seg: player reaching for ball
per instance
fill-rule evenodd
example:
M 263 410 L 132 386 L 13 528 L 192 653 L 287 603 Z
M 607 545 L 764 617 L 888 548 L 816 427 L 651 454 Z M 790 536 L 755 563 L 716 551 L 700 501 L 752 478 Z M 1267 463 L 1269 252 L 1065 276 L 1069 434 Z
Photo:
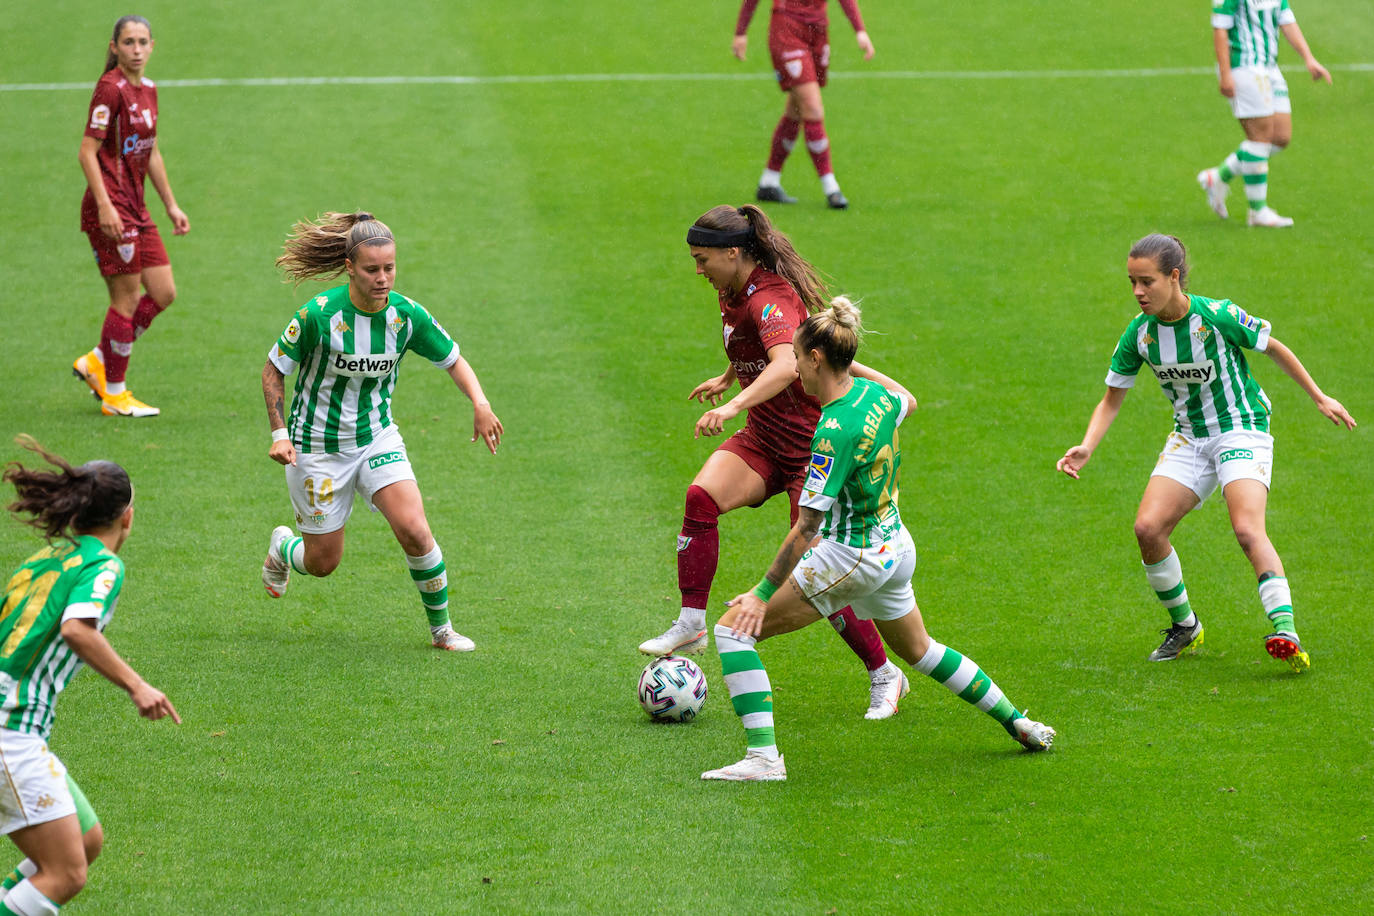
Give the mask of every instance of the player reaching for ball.
M 26 857 L 0 890 L 0 914 L 54 914 L 86 885 L 87 866 L 100 852 L 104 833 L 90 804 L 47 743 L 54 719 L 56 699 L 84 663 L 127 692 L 140 715 L 153 721 L 169 715 L 178 724 L 181 718 L 165 695 L 142 679 L 118 654 L 102 633 L 113 615 L 123 585 L 124 565 L 117 555 L 131 532 L 133 520 L 133 488 L 125 470 L 111 461 L 92 461 L 75 468 L 25 436 L 17 441 L 57 468 L 53 471 L 32 469 L 11 462 L 2 476 L 16 488 L 17 498 L 8 508 L 41 532 L 49 544 L 27 560 L 8 578 L 0 620 L 0 712 L 0 761 L 6 777 L 0 781 L 0 818 L 4 831 Z
M 758 200 L 787 203 L 797 202 L 780 186 L 781 171 L 800 134 L 810 154 L 830 209 L 845 209 L 848 205 L 832 169 L 829 139 L 825 130 L 821 89 L 826 85 L 830 54 L 826 0 L 773 0 L 768 35 L 769 50 L 779 86 L 787 95 L 784 111 L 773 133 L 767 165 L 762 174 L 756 194 Z M 874 46 L 864 26 L 856 0 L 839 0 L 840 6 L 856 32 L 857 45 L 867 61 L 875 55 Z M 759 0 L 743 0 L 732 43 L 732 53 L 743 61 L 747 51 L 747 30 Z
M 861 619 L 874 621 L 884 640 L 902 659 L 992 717 L 1028 750 L 1049 748 L 1056 730 L 1019 712 L 974 661 L 929 637 L 910 584 L 916 561 L 914 543 L 897 510 L 901 456 L 897 429 L 915 405 L 910 392 L 890 380 L 880 383 L 851 372 L 861 330 L 859 310 L 846 299 L 836 297 L 829 309 L 809 317 L 793 336 L 794 357 L 803 389 L 824 405 L 814 435 L 798 518 L 765 576 L 753 590 L 735 597 L 714 628 L 727 689 L 747 735 L 748 752 L 740 762 L 701 774 L 704 780 L 757 781 L 785 780 L 787 771 L 775 738 L 771 685 L 756 648 L 757 641 L 799 629 L 848 604 Z
M 88 184 L 82 203 L 81 228 L 87 235 L 110 300 L 97 347 L 73 361 L 73 370 L 101 401 L 102 414 L 137 417 L 156 416 L 160 411 L 135 398 L 126 386 L 126 373 L 135 341 L 174 300 L 176 291 L 168 256 L 144 200 L 144 177 L 150 176 L 178 236 L 189 231 L 189 219 L 176 203 L 156 137 L 158 114 L 156 86 L 143 74 L 154 46 L 149 23 L 141 16 L 125 16 L 116 21 L 103 75 L 93 93 L 78 157 Z
M 775 494 L 786 492 L 794 523 L 820 404 L 803 390 L 797 378 L 791 338 L 808 313 L 824 306 L 824 285 L 815 271 L 758 207 L 717 206 L 701 216 L 688 231 L 687 241 L 697 270 L 717 291 L 727 363 L 725 372 L 696 386 L 688 397 L 713 406 L 696 421 L 696 435 L 718 436 L 728 421 L 747 410 L 747 422 L 711 454 L 687 490 L 683 524 L 677 542 L 678 578 L 682 604 L 679 617 L 665 633 L 638 646 L 649 655 L 690 654 L 707 648 L 706 607 L 719 556 L 718 517 L 742 506 L 758 507 Z M 829 616 L 831 623 L 869 671 L 870 682 L 869 720 L 893 716 L 908 688 L 906 677 L 888 660 L 875 626 L 840 604 Z M 856 372 L 886 384 L 886 376 L 856 364 Z M 740 392 L 722 403 L 725 394 L 738 380 Z
M 391 400 L 402 355 L 412 350 L 445 371 L 474 405 L 473 437 L 495 454 L 503 431 L 475 373 L 445 329 L 420 304 L 393 290 L 396 273 L 396 246 L 390 229 L 369 213 L 326 213 L 319 221 L 296 223 L 276 264 L 294 281 L 347 275 L 348 282 L 316 295 L 297 311 L 270 352 L 261 376 L 272 436 L 269 457 L 283 465 L 300 537 L 285 525 L 273 529 L 261 576 L 269 595 L 279 597 L 286 591 L 291 571 L 318 577 L 331 575 L 342 559 L 345 525 L 351 513 L 355 491 L 385 517 L 402 549 L 429 622 L 434 648 L 471 652 L 475 643 L 455 631 L 449 617 L 446 565 L 432 534 L 406 448 L 391 413 Z M 297 372 L 289 419 L 283 410 L 285 375 Z
M 1250 372 L 1244 351 L 1264 352 L 1311 397 L 1323 416 L 1352 430 L 1356 423 L 1341 403 L 1323 393 L 1294 353 L 1271 335 L 1270 323 L 1227 301 L 1186 293 L 1189 266 L 1183 244 L 1173 236 L 1154 234 L 1135 242 L 1127 258 L 1128 277 L 1140 309 L 1119 340 L 1106 378 L 1107 392 L 1093 412 L 1082 442 L 1066 451 L 1056 468 L 1076 479 L 1109 429 L 1143 365 L 1149 365 L 1173 407 L 1175 423 L 1145 489 L 1135 520 L 1135 532 L 1147 580 L 1172 620 L 1161 644 L 1148 656 L 1151 661 L 1169 661 L 1203 642 L 1204 628 L 1191 607 L 1180 564 L 1169 537 L 1181 519 L 1220 486 L 1236 538 L 1258 577 L 1259 600 L 1275 631 L 1264 639 L 1267 652 L 1300 673 L 1311 664 L 1296 631 L 1290 586 L 1281 561 L 1266 532 L 1265 517 L 1273 463 L 1273 439 L 1269 432 L 1270 400 Z

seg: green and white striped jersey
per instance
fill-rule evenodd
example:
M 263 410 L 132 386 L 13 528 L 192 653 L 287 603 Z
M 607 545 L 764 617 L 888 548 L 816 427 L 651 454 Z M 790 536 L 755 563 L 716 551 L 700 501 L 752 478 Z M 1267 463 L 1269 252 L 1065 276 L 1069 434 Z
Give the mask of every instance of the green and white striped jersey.
M 351 304 L 346 284 L 318 294 L 298 310 L 270 352 L 269 359 L 286 376 L 299 368 L 287 424 L 293 445 L 303 453 L 332 453 L 368 445 L 384 428 L 393 425 L 390 404 L 402 355 L 409 349 L 430 360 L 438 368 L 447 369 L 459 360 L 459 347 L 422 305 L 394 291 L 389 294 L 387 307 L 374 313 L 360 311 Z
M 94 619 L 102 632 L 112 617 L 123 582 L 123 562 L 97 538 L 82 535 L 76 544 L 64 540 L 48 546 L 31 556 L 8 580 L 0 616 L 0 710 L 4 714 L 3 727 L 39 735 L 46 740 L 51 730 L 56 700 L 83 663 L 60 636 L 61 624 L 69 619 Z
M 1289 5 L 1288 0 L 1214 0 L 1211 21 L 1213 28 L 1227 31 L 1230 45 L 1230 62 L 1233 67 L 1272 67 L 1276 65 L 1280 27 L 1297 21 Z
M 898 507 L 900 455 L 897 428 L 906 416 L 907 403 L 875 382 L 855 377 L 849 392 L 823 406 L 812 444 L 812 454 L 799 505 L 826 513 L 820 536 L 853 547 L 876 547 L 894 536 L 902 528 Z
M 1186 315 L 1170 323 L 1140 313 L 1118 341 L 1105 382 L 1113 388 L 1131 388 L 1142 365 L 1148 362 L 1173 406 L 1176 430 L 1185 437 L 1204 438 L 1239 428 L 1267 432 L 1272 405 L 1250 372 L 1244 350 L 1265 351 L 1270 338 L 1270 322 L 1249 314 L 1229 300 L 1216 300 L 1189 294 L 1190 306 Z

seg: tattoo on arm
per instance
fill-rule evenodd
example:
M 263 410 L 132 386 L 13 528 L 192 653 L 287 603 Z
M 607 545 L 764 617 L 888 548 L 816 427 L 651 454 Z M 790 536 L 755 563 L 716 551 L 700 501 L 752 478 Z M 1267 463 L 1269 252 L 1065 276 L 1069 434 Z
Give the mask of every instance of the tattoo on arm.
M 286 427 L 284 416 L 284 377 L 281 373 L 269 360 L 264 367 L 262 375 L 262 385 L 269 421 L 269 429 L 275 429 Z
M 809 547 L 819 529 L 823 514 L 813 509 L 801 508 L 798 521 L 786 538 L 779 552 L 766 574 L 766 580 L 779 589 L 785 582 Z

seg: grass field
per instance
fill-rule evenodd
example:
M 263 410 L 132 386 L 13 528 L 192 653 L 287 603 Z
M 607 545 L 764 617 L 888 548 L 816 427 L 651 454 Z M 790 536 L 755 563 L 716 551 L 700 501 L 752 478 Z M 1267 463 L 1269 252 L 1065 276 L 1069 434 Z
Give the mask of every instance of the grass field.
M 146 423 L 103 418 L 68 368 L 96 339 L 106 297 L 78 228 L 80 130 L 111 22 L 127 8 L 75 0 L 6 11 L 12 41 L 0 63 L 8 323 L 0 460 L 22 457 L 10 439 L 22 430 L 75 460 L 112 457 L 132 472 L 140 504 L 112 643 L 180 708 L 185 724 L 143 723 L 120 692 L 85 672 L 63 698 L 51 742 L 102 815 L 108 843 L 72 913 L 646 912 L 1357 912 L 1374 893 L 1371 573 L 1374 223 L 1368 140 L 1374 133 L 1374 16 L 1358 4 L 1296 4 L 1309 43 L 1336 76 L 1330 88 L 1290 69 L 1296 138 L 1271 171 L 1271 202 L 1298 225 L 1273 233 L 1215 220 L 1192 179 L 1241 139 L 1212 79 L 1205 3 L 1032 3 L 1020 11 L 864 0 L 878 56 L 864 65 L 836 8 L 827 122 L 850 212 L 825 211 L 809 160 L 799 150 L 783 177 L 801 204 L 770 211 L 802 252 L 862 302 L 872 334 L 859 357 L 906 382 L 922 405 L 904 431 L 903 513 L 920 549 L 916 591 L 933 634 L 976 658 L 1016 702 L 1060 730 L 1051 753 L 1026 756 L 992 723 L 920 676 L 894 720 L 864 722 L 867 678 L 825 626 L 763 644 L 790 781 L 773 785 L 703 785 L 699 772 L 738 759 L 744 744 L 713 654 L 701 657 L 713 691 L 701 719 L 685 728 L 651 725 L 636 705 L 637 645 L 677 613 L 673 545 L 686 486 L 715 443 L 693 440 L 688 390 L 723 364 L 714 294 L 693 272 L 682 237 L 701 211 L 750 198 L 781 103 L 767 72 L 765 10 L 756 17 L 747 65 L 728 56 L 734 4 L 340 2 L 144 4 L 159 46 L 148 72 L 161 84 L 159 140 L 192 234 L 174 239 L 149 187 L 177 275 L 179 301 L 137 345 L 130 384 L 163 415 Z M 290 518 L 282 472 L 271 461 L 258 376 L 268 347 L 313 287 L 285 287 L 271 265 L 293 220 L 350 207 L 373 209 L 399 236 L 400 289 L 434 310 L 480 375 L 508 434 L 496 458 L 470 442 L 470 407 L 442 374 L 407 360 L 394 405 L 450 570 L 455 625 L 480 647 L 465 657 L 429 650 L 418 600 L 384 520 L 355 510 L 343 566 L 327 582 L 297 578 L 283 601 L 270 601 L 257 581 L 267 533 Z M 1166 666 L 1144 662 L 1165 620 L 1141 575 L 1130 521 L 1170 416 L 1164 397 L 1142 383 L 1079 483 L 1055 474 L 1054 461 L 1082 435 L 1116 338 L 1135 311 L 1124 276 L 1130 242 L 1156 229 L 1180 235 L 1192 253 L 1194 292 L 1233 299 L 1263 317 L 1364 427 L 1335 431 L 1267 358 L 1254 365 L 1274 404 L 1278 460 L 1268 526 L 1290 575 L 1312 671 L 1297 678 L 1262 653 L 1265 620 L 1219 499 L 1186 520 L 1175 539 L 1208 640 L 1201 655 Z M 757 581 L 786 529 L 785 504 L 726 516 L 713 605 Z M 465 83 L 300 84 L 295 77 L 491 77 Z M 0 558 L 15 566 L 37 545 L 25 527 L 0 523 Z

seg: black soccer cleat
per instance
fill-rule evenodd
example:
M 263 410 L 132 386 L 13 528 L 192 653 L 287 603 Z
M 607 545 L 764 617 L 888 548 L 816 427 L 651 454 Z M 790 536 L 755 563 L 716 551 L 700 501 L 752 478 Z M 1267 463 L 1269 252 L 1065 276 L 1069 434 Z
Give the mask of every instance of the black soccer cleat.
M 837 190 L 827 196 L 827 206 L 832 209 L 841 210 L 848 208 L 849 202 L 842 192 Z
M 765 186 L 761 185 L 757 188 L 756 195 L 756 199 L 761 202 L 774 202 L 786 204 L 793 204 L 797 202 L 797 198 L 790 195 L 780 186 Z

